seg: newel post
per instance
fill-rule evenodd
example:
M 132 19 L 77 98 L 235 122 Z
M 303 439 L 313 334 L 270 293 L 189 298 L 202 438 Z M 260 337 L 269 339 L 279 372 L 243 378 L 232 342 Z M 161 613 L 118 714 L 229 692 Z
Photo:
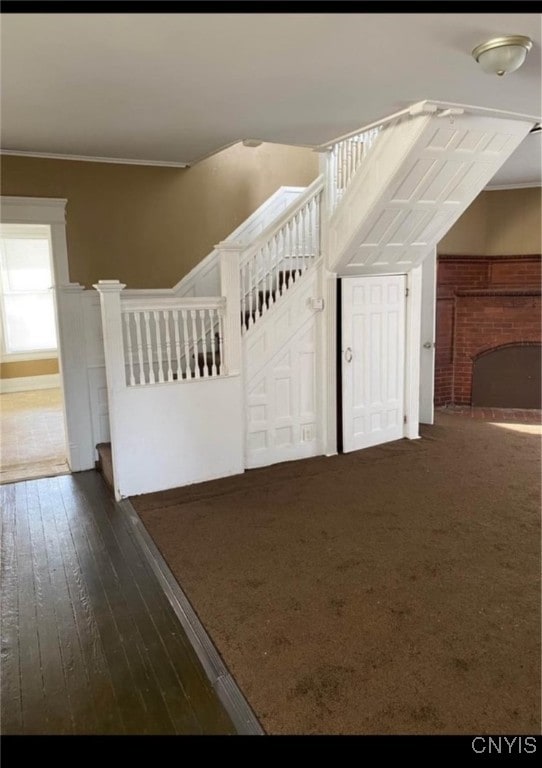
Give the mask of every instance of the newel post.
M 100 294 L 101 313 L 107 385 L 109 399 L 114 392 L 126 388 L 126 380 L 120 297 L 120 293 L 126 286 L 116 280 L 102 280 L 93 286 Z M 114 409 L 114 405 L 110 400 L 109 405 L 110 416 Z
M 219 252 L 220 264 L 220 273 L 221 295 L 226 298 L 226 305 L 224 323 L 224 337 L 222 341 L 225 364 L 225 369 L 228 375 L 235 375 L 241 373 L 241 325 L 240 302 L 240 255 L 243 249 L 239 244 L 222 242 L 214 247 Z

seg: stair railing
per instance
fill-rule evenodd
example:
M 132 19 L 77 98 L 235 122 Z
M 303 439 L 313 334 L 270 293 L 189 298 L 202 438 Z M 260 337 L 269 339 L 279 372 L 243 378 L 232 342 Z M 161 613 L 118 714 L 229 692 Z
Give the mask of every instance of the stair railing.
M 371 150 L 383 127 L 379 125 L 359 133 L 347 137 L 331 145 L 329 153 L 328 182 L 330 213 L 336 208 L 357 171 Z
M 165 298 L 132 299 L 121 296 L 124 285 L 114 280 L 105 280 L 95 285 L 100 297 L 108 389 L 112 392 L 125 388 L 228 376 L 228 361 L 225 346 L 225 332 L 227 301 L 225 297 Z
M 289 288 L 295 282 L 304 274 L 321 254 L 320 234 L 321 212 L 321 197 L 323 189 L 323 177 L 319 176 L 307 189 L 299 199 L 292 205 L 246 249 L 241 253 L 239 263 L 241 327 L 243 334 L 252 327 L 259 317 L 263 316 Z
M 125 358 L 127 370 L 127 386 L 133 386 L 221 376 L 226 374 L 224 361 L 221 357 L 221 341 L 224 335 L 223 328 L 225 299 L 221 297 L 141 300 L 127 299 L 121 301 Z

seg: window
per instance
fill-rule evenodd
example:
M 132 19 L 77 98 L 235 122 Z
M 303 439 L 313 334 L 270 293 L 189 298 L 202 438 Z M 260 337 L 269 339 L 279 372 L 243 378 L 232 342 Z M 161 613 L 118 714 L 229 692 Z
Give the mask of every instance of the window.
M 18 355 L 48 352 L 57 353 L 57 338 L 56 333 L 50 239 L 50 227 L 45 225 L 26 225 L 2 224 L 0 230 L 0 272 L 2 339 L 2 356 Z

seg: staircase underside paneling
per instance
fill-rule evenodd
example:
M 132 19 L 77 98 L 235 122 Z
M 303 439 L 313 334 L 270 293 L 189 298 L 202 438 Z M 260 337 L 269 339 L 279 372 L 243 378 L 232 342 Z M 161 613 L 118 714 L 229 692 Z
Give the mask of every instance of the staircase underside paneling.
M 330 268 L 341 276 L 404 273 L 419 265 L 462 214 L 525 137 L 532 126 L 531 122 L 465 113 L 451 117 L 432 115 L 417 116 L 387 127 L 352 184 L 346 191 L 330 222 Z

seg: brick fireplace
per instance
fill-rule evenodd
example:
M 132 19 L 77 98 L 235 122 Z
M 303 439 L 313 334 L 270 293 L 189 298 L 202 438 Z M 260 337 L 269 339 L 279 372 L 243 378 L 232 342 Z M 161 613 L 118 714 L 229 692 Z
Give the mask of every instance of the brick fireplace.
M 541 256 L 476 257 L 443 255 L 438 258 L 435 378 L 435 405 L 455 404 L 470 405 L 472 396 L 473 368 L 477 359 L 490 351 L 510 346 L 541 345 Z M 523 372 L 517 371 L 519 381 Z M 531 376 L 526 370 L 524 377 Z

